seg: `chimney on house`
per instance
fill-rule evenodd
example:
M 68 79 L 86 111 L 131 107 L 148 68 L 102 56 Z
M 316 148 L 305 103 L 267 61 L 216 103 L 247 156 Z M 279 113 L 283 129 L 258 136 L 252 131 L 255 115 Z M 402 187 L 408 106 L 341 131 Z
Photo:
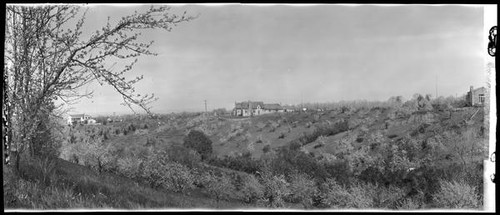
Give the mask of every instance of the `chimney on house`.
M 471 84 L 470 89 L 469 97 L 470 105 L 473 106 L 474 106 L 474 98 L 473 91 L 473 87 Z

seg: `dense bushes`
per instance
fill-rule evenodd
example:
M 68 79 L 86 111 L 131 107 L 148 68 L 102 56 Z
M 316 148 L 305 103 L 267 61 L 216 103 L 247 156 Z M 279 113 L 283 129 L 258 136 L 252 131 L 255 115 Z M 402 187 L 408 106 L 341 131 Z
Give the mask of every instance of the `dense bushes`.
M 194 187 L 194 177 L 189 168 L 183 165 L 176 162 L 169 162 L 167 153 L 162 152 L 156 153 L 149 159 L 144 163 L 144 168 L 142 176 L 145 179 L 149 182 L 151 186 L 155 187 L 159 187 L 177 192 L 181 192 Z
M 290 147 L 285 147 L 280 149 L 276 155 L 276 157 L 270 161 L 270 167 L 272 172 L 277 175 L 281 174 L 283 175 L 287 175 L 295 171 L 307 174 L 315 178 L 320 179 L 324 179 L 331 176 L 323 164 L 317 161 L 315 157 L 311 154 L 307 154 L 302 151 L 298 150 Z
M 227 175 L 223 174 L 215 174 L 212 172 L 208 172 L 208 174 L 204 174 L 203 176 L 205 177 L 204 182 L 204 186 L 211 196 L 215 197 L 216 201 L 218 202 L 221 200 L 228 200 L 235 197 L 236 192 L 234 185 L 233 185 L 231 180 Z
M 143 177 L 143 175 L 144 165 L 142 160 L 132 157 L 123 157 L 125 158 L 121 158 L 117 159 L 117 169 L 119 173 L 123 175 L 132 179 L 139 179 Z
M 284 207 L 284 198 L 290 194 L 290 191 L 288 187 L 288 183 L 285 179 L 284 175 L 278 175 L 280 176 L 273 175 L 266 171 L 261 174 L 261 182 L 264 187 L 264 205 L 268 207 Z
M 319 197 L 320 201 L 318 207 L 329 208 L 350 208 L 367 209 L 371 208 L 392 209 L 415 209 L 419 208 L 422 201 L 416 200 L 416 198 L 408 198 L 404 189 L 392 185 L 386 186 L 379 184 L 368 183 L 355 180 L 348 186 L 342 185 L 333 179 L 328 179 L 319 186 Z
M 205 133 L 193 130 L 186 135 L 183 144 L 156 141 L 155 136 L 138 144 L 126 144 L 110 147 L 106 144 L 96 145 L 88 144 L 90 140 L 101 143 L 107 143 L 98 137 L 92 138 L 75 135 L 76 142 L 84 140 L 85 144 L 73 144 L 75 154 L 79 154 L 79 162 L 97 166 L 99 159 L 103 165 L 133 179 L 147 181 L 153 186 L 178 192 L 183 192 L 196 187 L 218 201 L 239 201 L 269 207 L 282 207 L 287 203 L 299 204 L 306 208 L 381 208 L 385 209 L 456 208 L 477 208 L 482 200 L 481 193 L 476 193 L 481 187 L 482 166 L 477 160 L 480 155 L 479 143 L 482 137 L 472 135 L 480 131 L 466 131 L 458 123 L 450 122 L 437 129 L 437 120 L 405 127 L 417 113 L 427 113 L 436 119 L 449 120 L 436 110 L 451 108 L 446 103 L 433 102 L 422 95 L 404 103 L 402 98 L 393 97 L 387 109 L 383 104 L 369 108 L 357 109 L 343 105 L 334 115 L 334 120 L 328 117 L 333 114 L 317 112 L 304 116 L 300 113 L 294 116 L 312 129 L 300 125 L 288 133 L 283 133 L 287 126 L 299 124 L 288 118 L 282 118 L 277 124 L 270 121 L 263 123 L 256 118 L 227 125 L 227 138 L 220 134 L 220 142 L 226 143 L 243 139 L 240 143 L 263 147 L 262 151 L 252 154 L 250 148 L 234 150 L 235 154 L 244 150 L 248 152 L 238 156 L 212 157 L 212 143 Z M 352 130 L 333 137 L 328 137 L 350 129 L 347 120 L 338 120 L 350 116 L 357 121 Z M 295 139 L 282 147 L 283 140 L 272 143 L 269 135 L 275 138 L 282 134 L 284 139 Z M 474 196 L 469 198 L 453 197 L 452 193 L 459 189 Z M 89 147 L 94 147 L 91 153 L 109 152 L 95 157 L 86 156 Z M 462 181 L 450 184 L 439 181 L 450 181 L 456 178 Z M 393 126 L 383 128 L 383 122 L 391 122 Z M 439 143 L 439 147 L 431 147 L 430 140 Z M 275 129 L 275 134 L 267 134 L 267 128 Z M 223 152 L 232 153 L 233 147 Z M 444 135 L 456 124 L 451 133 Z M 252 133 L 259 128 L 261 133 Z M 315 146 L 305 145 L 314 142 Z M 71 153 L 63 152 L 70 157 Z M 432 107 L 427 106 L 431 101 Z
M 204 160 L 209 157 L 212 153 L 212 141 L 202 132 L 195 130 L 193 130 L 189 132 L 189 133 L 184 139 L 184 147 L 193 149 L 201 155 L 203 160 Z
M 322 190 L 321 197 L 321 203 L 327 207 L 332 208 L 351 208 L 355 206 L 358 202 L 353 202 L 350 191 L 348 188 L 339 184 L 334 180 L 329 179 L 324 183 L 322 184 L 321 189 Z
M 246 175 L 242 176 L 241 182 L 242 182 L 241 186 L 239 190 L 241 196 L 240 198 L 245 202 L 250 203 L 255 202 L 260 199 L 264 197 L 264 187 L 258 180 L 254 175 Z
M 222 158 L 214 157 L 209 160 L 208 159 L 208 163 L 215 166 L 228 168 L 231 169 L 248 173 L 253 174 L 254 174 L 261 169 L 262 165 L 262 164 L 259 160 L 253 159 L 250 155 L 250 153 L 246 153 L 239 156 L 226 156 Z
M 171 162 L 177 162 L 190 168 L 192 168 L 196 167 L 201 160 L 201 156 L 195 151 L 191 149 L 185 148 L 184 146 L 180 145 L 175 145 L 175 144 L 163 149 L 166 151 L 168 158 Z
M 479 197 L 475 188 L 463 182 L 459 182 L 455 181 L 451 182 L 449 181 L 441 180 L 439 184 L 440 184 L 440 190 L 433 197 L 436 206 L 440 208 L 452 208 L 457 209 L 472 208 L 476 208 L 480 205 L 479 201 Z
M 290 194 L 288 198 L 290 202 L 295 203 L 300 203 L 306 208 L 311 208 L 313 205 L 313 198 L 317 191 L 317 188 L 313 178 L 308 175 L 299 173 L 295 173 L 290 176 Z

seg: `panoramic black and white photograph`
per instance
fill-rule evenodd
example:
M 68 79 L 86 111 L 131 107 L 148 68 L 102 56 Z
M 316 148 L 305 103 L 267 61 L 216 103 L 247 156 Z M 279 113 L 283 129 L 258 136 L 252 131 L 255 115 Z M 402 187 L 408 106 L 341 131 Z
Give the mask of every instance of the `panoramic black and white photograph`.
M 2 115 L 4 212 L 31 211 L 367 211 L 494 211 L 494 158 L 496 126 L 495 64 L 496 38 L 496 5 L 353 4 L 5 4 L 4 71 Z

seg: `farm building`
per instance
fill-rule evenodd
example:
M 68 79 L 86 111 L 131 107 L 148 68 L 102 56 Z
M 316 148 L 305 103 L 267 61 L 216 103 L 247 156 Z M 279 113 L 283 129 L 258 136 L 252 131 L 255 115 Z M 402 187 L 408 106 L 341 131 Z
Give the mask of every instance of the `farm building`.
M 247 102 L 235 103 L 235 107 L 233 110 L 233 115 L 238 116 L 248 116 L 259 115 L 263 114 L 281 112 L 285 112 L 285 109 L 279 104 L 264 104 L 263 102 L 259 101 L 254 102 L 250 101 Z
M 296 111 L 296 108 L 294 106 L 290 105 L 286 105 L 284 106 L 283 107 L 284 111 L 287 112 L 292 112 Z
M 71 125 L 75 123 L 85 123 L 89 122 L 89 120 L 95 123 L 95 120 L 92 121 L 91 117 L 90 115 L 82 114 L 73 114 L 68 116 L 68 124 Z
M 480 106 L 484 105 L 485 101 L 486 89 L 485 87 L 481 87 L 476 89 L 474 89 L 472 85 L 469 92 L 467 92 L 466 99 L 467 105 L 470 106 Z

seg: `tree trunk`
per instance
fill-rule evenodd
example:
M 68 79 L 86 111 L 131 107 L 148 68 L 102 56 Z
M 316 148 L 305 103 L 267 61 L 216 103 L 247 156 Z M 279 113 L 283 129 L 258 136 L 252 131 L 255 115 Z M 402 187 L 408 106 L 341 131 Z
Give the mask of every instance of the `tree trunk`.
M 12 127 L 11 121 L 12 123 L 12 117 L 11 119 L 12 113 L 11 102 L 9 98 L 8 78 L 7 71 L 7 70 L 4 71 L 3 100 L 3 113 L 2 122 L 4 131 L 3 136 L 4 145 L 3 148 L 4 151 L 3 156 L 3 162 L 7 165 L 11 164 L 10 159 L 11 152 L 12 134 Z

